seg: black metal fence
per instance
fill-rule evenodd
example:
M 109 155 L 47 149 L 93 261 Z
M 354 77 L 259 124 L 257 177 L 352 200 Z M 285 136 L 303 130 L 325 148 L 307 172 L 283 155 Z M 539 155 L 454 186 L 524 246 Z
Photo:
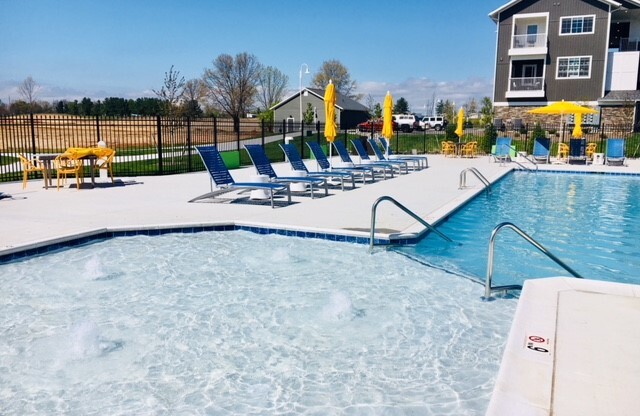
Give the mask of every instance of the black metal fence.
M 305 142 L 310 140 L 327 145 L 320 122 L 310 125 L 286 122 L 269 123 L 256 119 L 244 119 L 235 124 L 232 119 L 214 118 L 198 118 L 132 117 L 124 118 L 90 117 L 59 115 L 22 115 L 0 117 L 0 181 L 16 181 L 22 178 L 22 169 L 17 157 L 19 153 L 31 156 L 62 152 L 71 147 L 93 147 L 101 140 L 116 151 L 117 161 L 114 165 L 115 176 L 163 175 L 197 171 L 204 169 L 195 150 L 196 145 L 215 144 L 222 152 L 237 151 L 239 165 L 251 164 L 241 145 L 254 142 L 263 145 L 272 161 L 281 161 L 285 158 L 277 145 L 289 137 L 297 144 L 303 157 L 310 157 Z M 493 126 L 466 128 L 460 142 L 477 141 L 480 152 L 490 153 L 496 137 L 511 137 L 516 150 L 531 153 L 535 137 L 543 135 L 553 139 L 552 155 L 556 155 L 557 143 L 569 140 L 572 134 L 571 126 L 556 124 L 508 127 L 497 131 Z M 440 153 L 443 140 L 458 140 L 454 126 L 450 125 L 443 131 L 427 130 L 408 133 L 397 132 L 390 143 L 396 153 Z M 633 132 L 631 126 L 603 125 L 583 127 L 584 136 L 588 142 L 595 142 L 599 153 L 605 153 L 607 138 L 626 138 L 626 157 L 637 157 L 640 153 L 640 135 Z M 351 139 L 376 135 L 374 131 L 339 130 L 338 139 L 349 145 Z

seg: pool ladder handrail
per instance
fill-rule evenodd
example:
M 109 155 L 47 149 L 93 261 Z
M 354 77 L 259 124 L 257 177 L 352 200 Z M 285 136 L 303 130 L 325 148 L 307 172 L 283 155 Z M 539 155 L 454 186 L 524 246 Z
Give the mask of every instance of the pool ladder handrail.
M 371 218 L 370 241 L 369 251 L 372 252 L 374 247 L 375 239 L 375 231 L 376 215 L 377 207 L 381 202 L 386 201 L 391 202 L 428 229 L 434 232 L 438 235 L 445 240 L 449 242 L 453 242 L 453 240 L 435 228 L 430 224 L 421 218 L 416 214 L 403 205 L 393 198 L 389 196 L 381 196 L 373 203 L 371 211 Z
M 481 174 L 479 170 L 475 167 L 471 167 L 465 169 L 460 172 L 459 185 L 458 189 L 462 189 L 466 187 L 466 173 L 469 172 L 473 173 L 483 184 L 488 195 L 491 191 L 491 184 L 485 176 Z
M 583 277 L 562 261 L 542 245 L 514 224 L 509 222 L 503 222 L 495 227 L 490 237 L 486 279 L 485 284 L 485 292 L 482 298 L 483 300 L 488 301 L 493 300 L 491 293 L 495 291 L 520 290 L 522 289 L 522 285 L 509 285 L 492 287 L 495 240 L 498 234 L 502 229 L 507 228 L 511 229 L 556 263 L 567 271 L 576 278 L 583 278 Z

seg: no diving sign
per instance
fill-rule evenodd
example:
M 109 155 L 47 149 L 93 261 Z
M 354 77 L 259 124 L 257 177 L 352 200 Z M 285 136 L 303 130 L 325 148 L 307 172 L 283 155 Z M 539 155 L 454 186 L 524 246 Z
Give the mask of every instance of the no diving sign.
M 547 355 L 551 355 L 551 343 L 550 338 L 542 336 L 538 334 L 532 334 L 526 336 L 525 343 L 525 347 L 532 352 Z

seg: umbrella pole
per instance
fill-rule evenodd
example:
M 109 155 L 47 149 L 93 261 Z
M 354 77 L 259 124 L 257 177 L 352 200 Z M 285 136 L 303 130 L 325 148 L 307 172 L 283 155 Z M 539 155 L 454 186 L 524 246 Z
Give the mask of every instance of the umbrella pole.
M 333 165 L 332 156 L 332 142 L 328 141 L 329 149 L 329 153 L 330 169 L 330 173 L 332 170 L 332 163 Z

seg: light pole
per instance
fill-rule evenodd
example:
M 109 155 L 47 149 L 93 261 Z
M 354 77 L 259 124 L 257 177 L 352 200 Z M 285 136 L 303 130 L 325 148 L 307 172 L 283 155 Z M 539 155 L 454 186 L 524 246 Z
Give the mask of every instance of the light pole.
M 310 74 L 309 69 L 308 64 L 304 63 L 300 66 L 299 77 L 299 96 L 300 117 L 299 120 L 301 124 L 302 122 L 302 82 L 303 72 L 303 68 L 304 66 L 305 70 L 304 74 Z

